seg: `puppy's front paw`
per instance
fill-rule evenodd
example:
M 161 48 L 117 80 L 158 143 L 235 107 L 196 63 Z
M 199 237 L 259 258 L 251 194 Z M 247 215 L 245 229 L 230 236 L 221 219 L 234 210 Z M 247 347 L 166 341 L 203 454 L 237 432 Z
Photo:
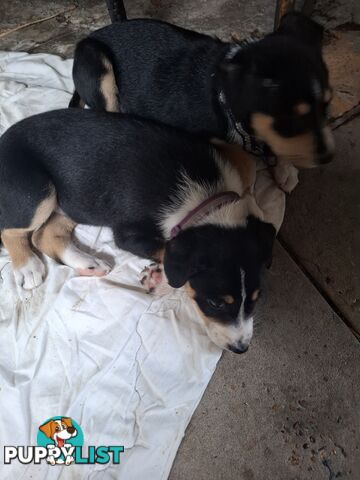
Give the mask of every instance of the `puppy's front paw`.
M 152 263 L 152 264 L 144 268 L 141 273 L 141 278 L 140 282 L 144 287 L 147 293 L 155 293 L 155 291 L 163 281 L 164 273 L 163 268 L 160 264 Z
M 24 265 L 18 268 L 14 269 L 15 280 L 19 287 L 28 290 L 32 290 L 42 284 L 46 273 L 45 266 L 40 258 L 33 254 L 27 261 Z
M 287 193 L 291 193 L 297 185 L 299 181 L 298 178 L 298 172 L 297 168 L 292 165 L 278 165 L 273 169 L 274 178 L 276 182 L 280 189 Z

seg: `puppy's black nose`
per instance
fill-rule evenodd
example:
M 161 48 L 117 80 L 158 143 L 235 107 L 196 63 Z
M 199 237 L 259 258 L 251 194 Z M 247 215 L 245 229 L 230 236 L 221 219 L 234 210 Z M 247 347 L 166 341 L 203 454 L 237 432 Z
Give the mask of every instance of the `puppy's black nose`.
M 248 344 L 245 344 L 241 342 L 236 343 L 238 344 L 232 345 L 228 344 L 228 349 L 233 352 L 239 354 L 244 353 L 248 350 L 249 346 Z
M 75 428 L 71 426 L 67 427 L 67 432 L 71 434 L 73 434 L 75 432 Z

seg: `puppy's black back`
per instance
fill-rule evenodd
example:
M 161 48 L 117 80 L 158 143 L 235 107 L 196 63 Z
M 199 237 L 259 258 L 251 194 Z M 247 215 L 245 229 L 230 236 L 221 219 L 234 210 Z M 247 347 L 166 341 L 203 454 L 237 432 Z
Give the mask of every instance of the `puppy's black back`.
M 160 207 L 166 206 L 176 191 L 182 171 L 192 179 L 215 182 L 219 174 L 217 167 L 211 156 L 208 143 L 190 135 L 158 124 L 147 122 L 130 116 L 74 109 L 48 112 L 28 118 L 10 128 L 0 140 L 0 228 L 15 228 L 10 219 L 19 217 L 19 206 L 27 195 L 34 196 L 34 203 L 41 192 L 47 192 L 49 183 L 55 184 L 59 205 L 75 222 L 114 227 L 121 224 L 149 223 L 155 225 Z M 12 206 L 9 197 L 23 199 Z M 15 187 L 16 195 L 9 191 Z
M 229 46 L 221 41 L 159 21 L 139 19 L 110 25 L 91 34 L 91 38 L 101 41 L 118 61 L 113 63 L 120 97 L 120 106 L 124 111 L 191 131 L 214 135 L 224 135 L 225 120 L 214 104 L 215 85 L 213 81 L 216 66 Z

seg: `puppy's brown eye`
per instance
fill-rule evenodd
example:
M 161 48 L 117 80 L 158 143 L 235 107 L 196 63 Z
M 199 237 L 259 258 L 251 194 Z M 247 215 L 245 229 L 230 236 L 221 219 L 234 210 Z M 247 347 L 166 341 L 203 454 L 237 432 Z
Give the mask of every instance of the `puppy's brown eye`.
M 55 431 L 59 431 L 60 429 L 60 427 L 58 425 L 55 427 Z
M 220 300 L 211 299 L 207 299 L 207 302 L 210 307 L 216 310 L 223 310 L 225 307 L 226 309 L 226 303 L 224 300 L 218 299 Z

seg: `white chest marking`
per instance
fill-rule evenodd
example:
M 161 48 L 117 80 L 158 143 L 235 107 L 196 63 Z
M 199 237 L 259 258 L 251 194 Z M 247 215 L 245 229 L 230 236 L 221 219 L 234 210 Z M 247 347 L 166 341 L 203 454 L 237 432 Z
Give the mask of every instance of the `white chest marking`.
M 225 161 L 217 154 L 215 154 L 215 161 L 219 168 L 220 174 L 219 179 L 213 184 L 195 182 L 189 178 L 184 171 L 181 182 L 176 193 L 172 199 L 171 205 L 167 206 L 160 212 L 158 222 L 165 238 L 169 239 L 171 235 L 171 230 L 183 220 L 186 215 L 207 199 L 216 194 L 227 191 L 233 191 L 239 194 L 241 198 L 237 201 L 226 204 L 216 209 L 195 224 L 198 225 L 214 225 L 232 228 L 246 225 L 248 215 L 251 214 L 261 218 L 262 214 L 257 205 L 253 197 L 249 195 L 244 196 L 244 190 L 242 182 L 237 171 L 231 166 L 229 162 Z

